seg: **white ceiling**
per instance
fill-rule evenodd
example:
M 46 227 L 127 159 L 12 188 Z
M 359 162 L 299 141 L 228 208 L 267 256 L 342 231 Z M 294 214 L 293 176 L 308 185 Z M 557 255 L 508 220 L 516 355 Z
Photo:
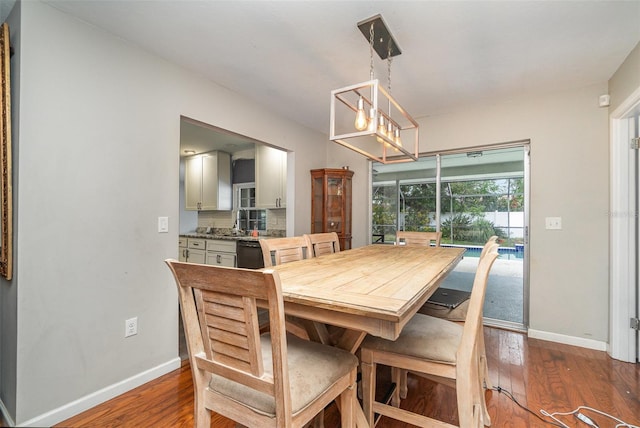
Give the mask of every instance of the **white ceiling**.
M 369 44 L 355 24 L 380 12 L 403 51 L 392 64 L 392 94 L 416 118 L 450 112 L 465 106 L 576 88 L 608 80 L 640 39 L 640 0 L 622 1 L 236 1 L 199 1 L 181 0 L 159 1 L 88 1 L 46 0 L 50 5 L 87 21 L 160 56 L 194 71 L 312 129 L 328 134 L 330 90 L 350 84 L 369 80 Z M 375 55 L 375 75 L 387 86 L 387 64 Z

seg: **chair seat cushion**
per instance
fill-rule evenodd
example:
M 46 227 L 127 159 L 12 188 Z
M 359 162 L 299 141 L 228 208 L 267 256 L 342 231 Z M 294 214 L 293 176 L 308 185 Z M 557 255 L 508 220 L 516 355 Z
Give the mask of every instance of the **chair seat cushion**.
M 456 364 L 456 353 L 462 338 L 463 326 L 451 321 L 417 313 L 403 329 L 399 337 L 395 340 L 388 340 L 377 337 L 367 336 L 361 347 L 365 348 L 399 354 L 442 363 Z
M 453 309 L 440 305 L 434 304 L 427 302 L 417 311 L 422 314 L 444 319 L 451 321 L 461 322 L 465 321 L 469 305 L 470 300 L 468 299 Z
M 287 338 L 287 348 L 289 375 L 291 391 L 292 412 L 294 415 L 311 403 L 317 397 L 358 365 L 358 359 L 349 352 L 333 347 L 301 339 L 288 333 Z M 233 400 L 246 405 L 261 414 L 275 417 L 275 401 L 273 397 L 217 375 L 212 375 L 209 388 Z M 273 375 L 273 366 L 270 334 L 263 334 L 261 338 L 261 344 L 265 374 Z

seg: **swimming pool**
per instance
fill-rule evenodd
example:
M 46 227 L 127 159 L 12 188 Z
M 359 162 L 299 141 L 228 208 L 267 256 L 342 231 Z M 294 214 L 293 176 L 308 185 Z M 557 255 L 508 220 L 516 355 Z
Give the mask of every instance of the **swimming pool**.
M 515 247 L 498 247 L 499 258 L 505 260 L 522 260 L 524 255 L 524 246 L 519 245 Z M 479 258 L 482 250 L 482 246 L 472 246 L 450 245 L 444 244 L 443 247 L 449 247 L 466 248 L 466 252 L 464 253 L 464 257 L 474 257 Z

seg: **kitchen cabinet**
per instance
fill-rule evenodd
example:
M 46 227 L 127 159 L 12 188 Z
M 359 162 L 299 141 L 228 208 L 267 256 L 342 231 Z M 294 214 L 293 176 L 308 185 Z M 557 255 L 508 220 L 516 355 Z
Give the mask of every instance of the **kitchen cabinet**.
M 255 179 L 256 195 L 256 208 L 286 208 L 286 188 L 287 166 L 287 153 L 281 150 L 258 144 L 255 153 L 255 167 L 256 175 Z
M 202 211 L 211 210 L 232 210 L 231 158 L 228 153 L 216 151 L 190 157 L 185 160 L 185 209 Z
M 352 231 L 352 181 L 353 171 L 346 169 L 325 169 L 311 170 L 312 186 L 311 193 L 312 197 L 311 232 L 316 233 L 336 232 L 339 238 L 341 250 L 351 249 Z
M 186 262 L 205 264 L 206 246 L 206 240 L 197 238 L 187 238 L 187 245 L 185 257 Z
M 184 262 L 188 261 L 187 260 L 187 256 L 188 252 L 187 250 L 188 246 L 187 240 L 188 242 L 188 239 L 184 237 L 180 237 L 179 240 L 179 261 Z
M 207 240 L 206 245 L 206 258 L 205 262 L 207 265 L 211 265 L 231 267 L 236 267 L 236 241 L 218 240 Z

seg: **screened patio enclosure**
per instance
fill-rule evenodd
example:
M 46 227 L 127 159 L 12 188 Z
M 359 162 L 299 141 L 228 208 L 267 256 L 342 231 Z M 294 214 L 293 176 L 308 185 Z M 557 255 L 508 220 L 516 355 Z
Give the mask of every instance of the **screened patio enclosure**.
M 526 213 L 526 196 L 528 145 L 521 144 L 516 146 L 478 150 L 460 153 L 445 153 L 422 157 L 416 162 L 384 165 L 372 162 L 372 242 L 379 244 L 394 244 L 397 230 L 418 231 L 442 231 L 442 245 L 464 246 L 467 250 L 464 259 L 443 285 L 450 288 L 470 289 L 481 248 L 489 237 L 498 235 L 500 246 L 500 257 L 494 265 L 485 303 L 485 318 L 495 320 L 495 324 L 509 324 L 516 328 L 525 327 L 525 281 Z

